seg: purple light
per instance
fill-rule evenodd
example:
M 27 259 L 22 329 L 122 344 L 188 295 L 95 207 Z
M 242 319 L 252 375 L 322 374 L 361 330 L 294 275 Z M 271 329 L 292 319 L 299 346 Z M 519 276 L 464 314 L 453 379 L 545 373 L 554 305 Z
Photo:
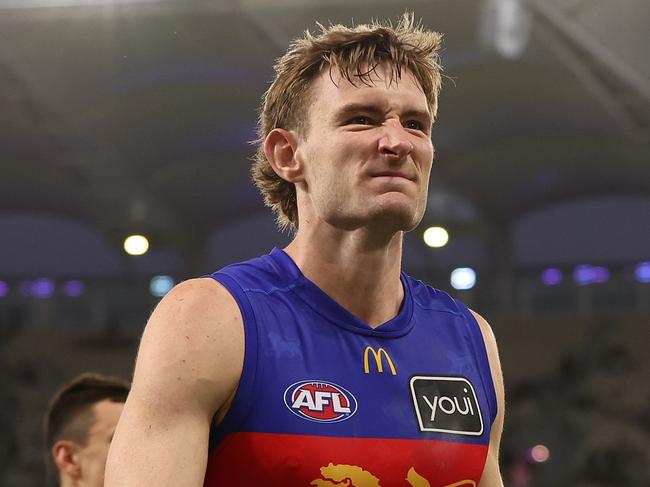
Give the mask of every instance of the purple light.
M 638 264 L 636 268 L 634 273 L 637 281 L 641 283 L 650 283 L 650 262 L 643 262 Z
M 591 284 L 595 282 L 595 277 L 594 268 L 590 265 L 579 265 L 574 269 L 573 274 L 573 278 L 575 282 L 579 285 L 586 285 Z
M 593 283 L 593 273 L 591 265 L 580 265 L 575 268 L 573 272 L 573 277 L 575 282 L 580 285 L 585 285 Z
M 543 271 L 541 275 L 541 281 L 546 285 L 553 286 L 558 284 L 562 282 L 563 278 L 563 273 L 559 269 L 555 268 L 548 268 Z
M 598 283 L 605 283 L 609 279 L 610 275 L 609 271 L 606 267 L 598 266 L 592 268 L 593 276 L 593 282 Z
M 51 297 L 54 292 L 55 286 L 53 280 L 48 278 L 40 278 L 33 281 L 31 291 L 33 296 L 40 298 L 47 298 Z
M 574 269 L 573 278 L 578 285 L 587 285 L 597 283 L 604 283 L 609 279 L 610 275 L 609 270 L 605 267 L 601 266 L 579 265 Z
M 3 281 L 0 281 L 0 298 L 4 297 L 8 294 L 9 290 L 9 287 L 7 283 Z
M 78 297 L 82 295 L 85 291 L 85 287 L 84 283 L 78 280 L 71 280 L 64 282 L 62 287 L 62 291 L 65 296 L 72 297 Z
M 32 292 L 33 285 L 32 281 L 28 280 L 24 280 L 26 281 L 21 281 L 19 284 L 19 292 L 21 296 L 26 297 L 32 296 L 33 292 L 33 290 Z

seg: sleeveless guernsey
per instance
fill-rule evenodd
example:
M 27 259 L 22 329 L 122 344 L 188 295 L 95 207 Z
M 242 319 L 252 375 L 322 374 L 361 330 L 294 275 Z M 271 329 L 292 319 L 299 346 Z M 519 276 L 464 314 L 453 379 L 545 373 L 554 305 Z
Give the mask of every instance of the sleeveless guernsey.
M 374 330 L 343 308 L 305 277 L 287 254 L 276 248 L 268 255 L 224 268 L 211 276 L 228 289 L 238 304 L 243 317 L 246 344 L 243 371 L 235 397 L 225 419 L 211 429 L 205 486 L 398 486 L 469 487 L 478 485 L 486 459 L 492 423 L 496 415 L 496 398 L 483 339 L 478 324 L 467 308 L 447 295 L 401 273 L 405 299 L 397 316 Z

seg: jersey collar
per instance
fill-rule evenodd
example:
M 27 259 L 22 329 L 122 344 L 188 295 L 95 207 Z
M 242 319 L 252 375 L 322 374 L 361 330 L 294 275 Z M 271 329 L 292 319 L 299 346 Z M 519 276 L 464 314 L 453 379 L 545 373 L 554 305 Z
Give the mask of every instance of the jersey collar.
M 404 298 L 398 314 L 390 320 L 374 328 L 370 326 L 343 307 L 302 274 L 299 268 L 287 253 L 278 248 L 274 248 L 269 255 L 273 260 L 283 275 L 290 276 L 292 290 L 309 306 L 326 319 L 336 325 L 360 334 L 381 337 L 397 337 L 402 336 L 409 332 L 413 325 L 412 315 L 413 311 L 413 299 L 409 279 L 405 273 L 401 272 L 400 277 L 404 291 Z

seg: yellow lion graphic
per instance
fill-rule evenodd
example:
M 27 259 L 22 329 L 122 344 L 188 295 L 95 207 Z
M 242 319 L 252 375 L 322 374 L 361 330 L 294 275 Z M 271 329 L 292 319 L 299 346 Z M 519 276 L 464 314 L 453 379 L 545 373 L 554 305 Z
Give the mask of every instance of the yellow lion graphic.
M 313 480 L 310 485 L 316 487 L 381 487 L 380 479 L 358 466 L 341 464 L 334 465 L 330 463 L 326 466 L 320 468 L 321 478 Z M 431 487 L 430 481 L 418 474 L 412 466 L 409 470 L 405 479 L 411 487 Z M 476 487 L 476 483 L 471 480 L 463 480 L 443 487 Z

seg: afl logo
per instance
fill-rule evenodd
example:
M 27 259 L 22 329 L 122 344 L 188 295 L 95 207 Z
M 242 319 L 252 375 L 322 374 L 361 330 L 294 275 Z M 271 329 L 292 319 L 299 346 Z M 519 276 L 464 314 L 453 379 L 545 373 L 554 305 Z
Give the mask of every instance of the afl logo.
M 334 383 L 314 380 L 307 380 L 294 383 L 285 390 L 284 397 L 285 404 L 292 413 L 306 420 L 323 423 L 330 423 L 344 421 L 354 415 L 357 409 L 357 400 L 348 390 Z

